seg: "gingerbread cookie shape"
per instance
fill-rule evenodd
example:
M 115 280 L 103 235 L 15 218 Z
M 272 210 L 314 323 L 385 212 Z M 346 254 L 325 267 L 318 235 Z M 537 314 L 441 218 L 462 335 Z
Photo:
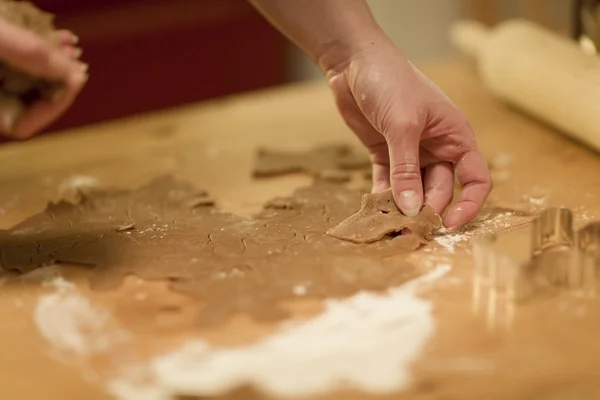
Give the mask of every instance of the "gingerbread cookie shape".
M 332 144 L 319 147 L 303 152 L 274 151 L 259 148 L 257 161 L 254 171 L 254 177 L 269 177 L 295 173 L 305 173 L 321 180 L 332 182 L 346 182 L 350 180 L 350 171 L 368 168 L 370 164 L 368 157 L 349 146 L 345 145 Z
M 395 203 L 391 189 L 382 192 L 362 195 L 361 206 L 359 211 L 342 222 L 334 228 L 329 230 L 327 234 L 336 238 L 356 243 L 370 243 L 400 234 L 404 229 L 408 229 L 413 234 L 424 240 L 429 239 L 432 232 L 442 227 L 441 217 L 427 204 L 423 207 L 419 215 L 412 217 L 404 215 L 398 208 Z

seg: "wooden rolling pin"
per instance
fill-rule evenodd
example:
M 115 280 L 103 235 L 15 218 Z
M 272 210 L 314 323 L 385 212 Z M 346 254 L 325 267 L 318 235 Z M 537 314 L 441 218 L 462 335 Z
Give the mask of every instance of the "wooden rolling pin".
M 497 97 L 515 106 L 600 152 L 600 56 L 584 53 L 577 43 L 525 20 L 507 20 L 491 30 L 476 22 L 466 21 L 456 23 L 451 29 L 451 40 L 453 45 L 464 54 L 475 58 L 480 76 L 484 84 Z

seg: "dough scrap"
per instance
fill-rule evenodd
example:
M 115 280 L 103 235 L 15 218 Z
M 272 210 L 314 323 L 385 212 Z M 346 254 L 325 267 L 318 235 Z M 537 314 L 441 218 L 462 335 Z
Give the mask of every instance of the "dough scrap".
M 415 235 L 408 235 L 374 243 L 355 245 L 324 234 L 360 208 L 361 192 L 334 183 L 319 181 L 312 185 L 298 190 L 288 198 L 277 198 L 264 210 L 250 218 L 223 212 L 209 202 L 198 202 L 197 199 L 209 198 L 209 194 L 166 176 L 135 190 L 85 190 L 77 204 L 65 202 L 50 204 L 45 211 L 31 217 L 9 230 L 0 231 L 0 265 L 5 270 L 24 273 L 52 263 L 58 263 L 80 266 L 86 270 L 93 290 L 109 290 L 119 287 L 126 276 L 133 275 L 146 280 L 168 280 L 172 290 L 202 301 L 204 307 L 199 319 L 200 325 L 215 325 L 226 321 L 230 315 L 241 312 L 259 321 L 271 321 L 288 317 L 288 312 L 279 305 L 282 300 L 297 297 L 299 292 L 304 297 L 347 297 L 363 290 L 382 291 L 401 284 L 426 272 L 407 262 L 403 255 L 421 246 L 421 239 Z
M 304 152 L 273 151 L 265 149 L 259 149 L 254 172 L 254 177 L 269 177 L 295 173 L 305 173 L 322 180 L 340 183 L 350 181 L 350 170 L 358 170 L 370 167 L 370 162 L 367 156 L 346 145 L 326 145 Z
M 43 98 L 49 99 L 65 87 L 62 83 L 53 82 L 33 76 L 25 72 L 16 69 L 4 62 L 0 61 L 0 106 L 13 122 L 17 122 L 28 105 Z M 40 36 L 49 41 L 55 40 L 52 34 L 55 30 L 53 23 L 54 16 L 35 7 L 32 3 L 24 1 L 0 0 L 0 17 L 16 25 L 24 28 Z
M 390 235 L 400 234 L 402 230 L 406 228 L 410 230 L 411 234 L 425 240 L 430 238 L 433 231 L 442 227 L 441 217 L 429 206 L 425 205 L 417 217 L 409 217 L 401 213 L 395 203 L 391 189 L 383 192 L 363 195 L 360 210 L 334 228 L 328 231 L 328 235 L 355 243 L 370 243 L 378 241 Z

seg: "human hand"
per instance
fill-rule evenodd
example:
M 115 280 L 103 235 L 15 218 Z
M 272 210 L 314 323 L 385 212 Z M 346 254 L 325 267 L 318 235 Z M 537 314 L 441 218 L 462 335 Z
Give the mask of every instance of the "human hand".
M 54 81 L 58 81 L 64 83 L 64 91 L 54 98 L 49 100 L 40 100 L 31 105 L 17 123 L 13 118 L 14 113 L 9 110 L 0 110 L 0 133 L 15 139 L 27 139 L 54 121 L 68 109 L 88 79 L 87 66 L 78 60 L 81 55 L 81 50 L 76 47 L 77 38 L 73 33 L 63 30 L 55 32 L 55 40 L 47 40 L 0 18 L 0 59 L 14 68 L 39 77 Z
M 378 41 L 372 41 L 346 61 L 326 70 L 326 75 L 343 119 L 369 150 L 373 166 L 373 192 L 380 192 L 391 187 L 398 207 L 404 214 L 412 216 L 418 214 L 424 201 L 441 215 L 453 201 L 455 173 L 463 188 L 458 202 L 449 209 L 444 219 L 444 226 L 451 228 L 459 227 L 475 218 L 483 205 L 492 188 L 491 177 L 484 158 L 478 149 L 473 131 L 465 117 L 447 97 L 403 56 L 385 36 Z

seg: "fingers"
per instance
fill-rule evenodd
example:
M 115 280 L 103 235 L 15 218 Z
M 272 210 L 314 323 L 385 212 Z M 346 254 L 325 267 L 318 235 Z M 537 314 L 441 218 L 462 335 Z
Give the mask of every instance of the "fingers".
M 13 128 L 15 123 L 20 116 L 22 116 L 25 110 L 25 105 L 16 97 L 7 96 L 3 96 L 0 100 L 0 132 L 5 133 L 10 132 Z
M 4 60 L 9 64 L 32 75 L 54 80 L 66 81 L 70 76 L 78 74 L 83 74 L 84 67 L 81 62 L 77 61 L 70 57 L 60 50 L 59 46 L 54 45 L 51 41 L 45 40 L 34 34 L 22 28 L 9 23 L 5 21 L 0 21 L 0 58 Z
M 492 180 L 484 158 L 474 145 L 473 147 L 460 158 L 455 167 L 457 177 L 463 188 L 459 201 L 449 210 L 445 218 L 444 223 L 448 228 L 454 228 L 459 227 L 475 218 L 485 202 L 492 188 Z
M 381 142 L 373 146 L 369 149 L 371 153 L 373 184 L 372 191 L 374 193 L 380 193 L 390 188 L 390 168 L 389 153 L 387 144 L 381 135 L 378 134 L 381 139 Z
M 394 197 L 398 207 L 406 216 L 415 216 L 420 212 L 423 202 L 423 184 L 421 178 L 419 159 L 419 153 L 420 137 L 422 128 L 416 124 L 408 123 L 406 124 L 398 124 L 392 125 L 393 132 L 386 132 L 385 136 L 387 140 L 389 150 L 390 166 L 390 181 Z
M 54 40 L 60 47 L 63 52 L 69 57 L 73 59 L 79 59 L 82 54 L 82 49 L 77 46 L 79 39 L 77 36 L 70 31 L 66 30 L 58 30 L 53 34 Z
M 13 130 L 8 133 L 10 137 L 16 139 L 27 139 L 45 127 L 53 122 L 69 108 L 87 81 L 87 75 L 82 75 L 78 74 L 69 78 L 65 84 L 65 90 L 59 97 L 49 100 L 43 100 L 36 103 L 27 109 L 25 114 L 21 118 Z
M 390 188 L 390 176 L 389 161 L 385 164 L 372 163 L 372 172 L 373 180 L 372 193 L 379 193 L 384 191 Z
M 78 40 L 76 36 L 68 31 L 57 31 L 52 40 L 44 39 L 29 31 L 4 20 L 0 20 L 0 59 L 15 68 L 31 75 L 49 80 L 63 83 L 65 88 L 63 93 L 55 99 L 40 101 L 30 106 L 19 119 L 16 126 L 12 126 L 20 113 L 8 108 L 1 110 L 2 130 L 6 135 L 16 139 L 28 138 L 58 118 L 71 104 L 87 80 L 87 66 L 78 60 L 81 55 L 81 50 L 75 47 Z
M 430 165 L 425 168 L 424 179 L 425 202 L 433 208 L 437 213 L 441 215 L 452 201 L 454 189 L 454 170 L 451 163 L 443 162 Z
M 77 45 L 79 41 L 79 38 L 72 32 L 68 30 L 59 30 L 54 33 L 54 39 L 59 45 L 64 46 L 69 46 L 73 47 Z
M 82 55 L 82 49 L 77 47 L 66 46 L 62 48 L 61 47 L 61 51 L 67 56 L 73 59 L 79 59 Z

